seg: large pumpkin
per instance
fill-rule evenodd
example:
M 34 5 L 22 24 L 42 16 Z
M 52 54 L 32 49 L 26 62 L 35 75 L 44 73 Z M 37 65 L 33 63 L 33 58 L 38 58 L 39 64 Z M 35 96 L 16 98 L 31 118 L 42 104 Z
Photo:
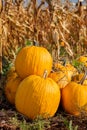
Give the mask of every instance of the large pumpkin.
M 57 71 L 59 72 L 51 72 L 48 77 L 52 78 L 59 86 L 61 89 L 65 87 L 69 82 L 67 77 L 65 73 L 61 71 Z
M 48 49 L 42 48 L 44 47 L 31 46 L 27 46 L 23 48 L 19 51 L 19 52 L 16 58 L 15 65 L 16 70 L 18 74 L 21 78 L 24 78 L 30 75 L 35 74 L 41 76 L 43 76 L 44 71 L 46 70 L 48 71 L 48 75 L 49 74 L 52 68 L 52 58 L 50 54 L 47 50 Z
M 40 116 L 45 117 L 52 117 L 54 115 L 58 108 L 60 100 L 60 91 L 59 87 L 56 83 L 55 81 L 54 81 L 50 78 L 44 78 L 36 75 L 32 75 L 28 77 L 23 80 L 20 84 L 17 90 L 15 101 L 15 105 L 17 110 L 31 119 L 33 119 L 40 115 Z
M 63 88 L 61 92 L 61 98 L 62 96 L 61 101 L 61 103 L 65 111 L 70 114 L 75 115 L 76 115 L 76 116 L 81 114 L 82 112 L 86 113 L 85 112 L 87 113 L 87 84 L 85 85 L 79 84 L 75 82 L 71 81 L 73 82 L 71 82 L 67 85 L 65 85 L 67 86 Z
M 17 74 L 14 69 L 14 71 L 12 71 L 13 69 L 12 67 L 9 71 L 9 73 L 8 73 L 6 82 L 5 87 L 5 94 L 8 101 L 12 104 L 16 103 L 15 102 L 15 96 L 19 83 L 20 85 L 21 79 Z M 12 72 L 12 73 L 11 74 L 11 72 Z

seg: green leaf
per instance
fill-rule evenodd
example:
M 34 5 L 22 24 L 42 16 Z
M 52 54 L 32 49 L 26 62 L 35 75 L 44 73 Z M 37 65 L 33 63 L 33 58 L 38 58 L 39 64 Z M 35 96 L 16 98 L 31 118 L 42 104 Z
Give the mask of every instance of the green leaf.
M 33 45 L 32 41 L 28 40 L 26 40 L 25 45 L 26 46 L 32 46 Z

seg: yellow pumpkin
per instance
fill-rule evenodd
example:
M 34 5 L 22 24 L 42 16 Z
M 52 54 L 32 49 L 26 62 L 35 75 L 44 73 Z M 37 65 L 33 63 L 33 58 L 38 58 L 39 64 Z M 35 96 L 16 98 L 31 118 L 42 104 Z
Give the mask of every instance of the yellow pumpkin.
M 8 73 L 6 82 L 5 87 L 5 94 L 8 101 L 12 104 L 16 103 L 15 102 L 15 96 L 19 83 L 20 85 L 21 79 L 17 74 L 14 70 L 14 72 L 12 71 L 13 69 L 12 67 L 10 71 L 9 69 L 9 73 Z M 11 72 L 12 72 L 12 73 L 11 74 Z
M 77 74 L 78 73 L 76 68 L 72 65 L 68 63 L 68 64 L 65 65 L 65 73 L 67 76 L 69 83 L 71 80 L 73 75 Z
M 60 43 L 61 47 L 64 47 L 65 45 L 65 43 L 63 41 Z
M 80 74 L 75 75 L 72 77 L 72 81 L 77 82 L 77 83 L 80 82 L 80 81 L 84 75 L 84 73 L 80 73 Z M 85 79 L 83 83 L 83 84 L 87 84 L 87 79 Z
M 44 71 L 46 70 L 48 71 L 48 75 L 49 74 L 52 68 L 52 58 L 50 54 L 47 50 L 46 48 L 34 46 L 27 46 L 23 48 L 19 51 L 19 52 L 16 58 L 15 63 L 15 67 L 17 72 L 19 76 L 23 79 L 30 75 L 37 74 L 35 75 L 43 76 Z
M 80 56 L 78 59 L 79 62 L 82 62 L 86 67 L 87 65 L 87 56 Z
M 63 65 L 59 63 L 55 63 L 54 66 L 56 68 L 61 71 L 67 76 L 68 82 L 70 82 L 72 78 L 72 76 L 76 74 L 77 72 L 76 68 L 70 64 L 68 62 L 64 67 Z
M 58 70 L 61 70 L 65 68 L 65 66 L 64 66 L 60 63 L 53 63 L 54 68 Z
M 87 114 L 87 84 L 82 85 L 84 84 L 79 84 L 75 82 L 71 81 L 73 82 L 70 82 L 70 83 L 65 86 L 67 87 L 64 87 L 61 91 L 61 103 L 63 107 L 63 108 L 67 113 L 77 116 L 84 112 L 85 113 L 86 112 Z
M 25 115 L 31 119 L 33 119 L 37 117 L 37 116 L 41 116 L 45 118 L 50 117 L 52 117 L 54 115 L 58 108 L 60 101 L 60 90 L 58 85 L 50 78 L 45 78 L 35 75 L 30 75 L 21 82 L 17 90 L 15 101 L 15 105 L 17 110 L 21 113 Z
M 61 90 L 63 88 L 69 83 L 67 76 L 65 75 L 66 74 L 61 71 L 57 71 L 59 72 L 51 72 L 48 77 L 52 78 L 59 86 Z

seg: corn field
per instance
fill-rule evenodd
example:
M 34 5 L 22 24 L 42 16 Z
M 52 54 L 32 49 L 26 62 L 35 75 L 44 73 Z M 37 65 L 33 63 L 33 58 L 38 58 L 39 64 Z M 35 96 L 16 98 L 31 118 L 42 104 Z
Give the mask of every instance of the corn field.
M 3 1 L 5 0 L 0 0 L 0 59 L 1 57 L 0 63 L 0 67 L 4 59 L 5 59 L 9 61 L 13 61 L 15 58 L 15 53 L 18 47 L 24 46 L 27 41 L 32 41 L 30 42 L 37 41 L 39 44 L 39 46 L 43 46 L 47 48 L 49 50 L 53 57 L 54 61 L 60 59 L 61 55 L 64 56 L 64 50 L 68 56 L 74 59 L 77 55 L 86 54 L 87 50 L 87 6 L 81 6 L 78 1 L 78 3 L 74 6 L 71 2 L 67 0 L 63 3 L 59 0 L 41 0 L 40 4 L 38 4 L 36 0 L 34 0 L 28 1 L 27 5 L 26 6 L 23 0 L 9 0 Z M 46 4 L 47 6 L 44 5 Z

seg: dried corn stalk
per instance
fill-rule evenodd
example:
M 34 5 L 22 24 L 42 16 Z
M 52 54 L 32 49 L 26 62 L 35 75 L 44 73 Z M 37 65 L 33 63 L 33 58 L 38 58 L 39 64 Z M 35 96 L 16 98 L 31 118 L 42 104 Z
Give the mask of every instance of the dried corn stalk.
M 28 5 L 28 6 L 24 8 L 23 5 L 24 1 L 22 0 L 18 0 L 13 3 L 12 0 L 7 0 L 1 11 L 0 16 L 1 20 L 1 24 L 2 24 L 0 28 L 1 36 L 1 42 L 3 45 L 2 50 L 3 48 L 3 56 L 4 56 L 9 60 L 13 59 L 15 58 L 14 53 L 19 46 L 24 46 L 26 40 L 31 40 L 31 41 L 35 40 L 39 42 L 39 45 L 41 45 L 48 48 L 51 52 L 52 53 L 54 49 L 57 52 L 54 56 L 55 59 L 57 53 L 57 55 L 58 59 L 60 56 L 61 43 L 63 40 L 64 44 L 64 47 L 67 53 L 71 56 L 73 56 L 73 53 L 79 53 L 79 50 L 81 50 L 80 53 L 83 53 L 83 49 L 85 50 L 84 52 L 86 52 L 87 50 L 87 45 L 86 47 L 85 42 L 87 39 L 87 26 L 84 18 L 87 16 L 85 9 L 82 14 L 83 19 L 79 16 L 78 9 L 77 7 L 73 7 L 73 6 L 69 1 L 62 4 L 61 1 L 55 0 L 42 0 L 40 5 L 38 6 L 36 0 L 31 0 Z M 54 34 L 53 30 L 52 23 L 56 26 L 55 27 L 56 33 Z M 84 37 L 83 46 L 82 45 L 82 41 L 80 40 L 81 36 Z M 45 2 L 49 3 L 47 7 L 43 6 Z M 56 35 L 56 39 L 54 41 L 53 35 Z

